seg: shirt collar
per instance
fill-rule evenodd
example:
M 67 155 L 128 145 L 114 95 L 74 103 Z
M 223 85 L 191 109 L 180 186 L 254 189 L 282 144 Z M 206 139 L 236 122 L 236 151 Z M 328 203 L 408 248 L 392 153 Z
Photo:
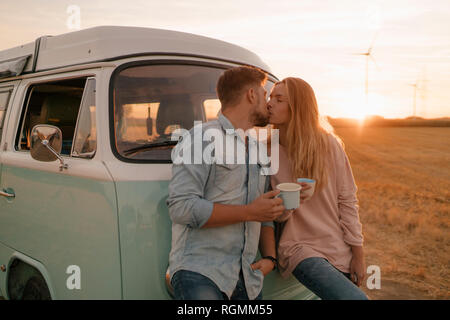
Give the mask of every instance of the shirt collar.
M 239 137 L 237 138 L 241 140 L 241 142 L 245 143 L 245 137 L 243 136 L 237 131 L 236 130 L 230 120 L 220 112 L 219 111 L 218 120 L 223 130 L 225 131 L 226 135 L 229 135 Z
M 218 120 L 222 128 L 226 133 L 227 134 L 238 136 L 241 140 L 243 143 L 245 138 L 238 134 L 231 122 L 227 117 L 223 115 L 221 111 L 219 111 L 218 116 Z M 252 136 L 251 135 L 247 135 L 248 139 L 248 143 L 256 145 L 257 144 L 257 140 Z
M 218 116 L 218 120 L 224 131 L 228 134 L 230 134 L 231 133 L 226 131 L 232 129 L 234 134 L 236 132 L 234 127 L 228 118 L 223 115 L 221 111 L 220 111 Z

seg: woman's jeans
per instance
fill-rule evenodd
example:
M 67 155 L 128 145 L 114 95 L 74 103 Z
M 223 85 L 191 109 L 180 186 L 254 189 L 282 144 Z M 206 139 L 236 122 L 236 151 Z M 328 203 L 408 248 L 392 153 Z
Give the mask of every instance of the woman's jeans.
M 355 285 L 350 279 L 350 274 L 342 272 L 337 269 L 324 258 L 316 257 L 311 257 L 300 262 L 294 270 L 293 274 L 297 279 L 301 283 L 323 300 L 368 300 L 368 299 L 364 292 Z
M 221 291 L 215 283 L 207 277 L 199 273 L 186 270 L 180 270 L 175 273 L 172 278 L 171 283 L 173 287 L 176 300 L 228 300 L 227 295 Z M 249 300 L 246 290 L 242 272 L 240 272 L 239 279 L 235 289 L 231 296 L 231 300 Z M 262 300 L 262 294 L 261 292 L 255 300 Z

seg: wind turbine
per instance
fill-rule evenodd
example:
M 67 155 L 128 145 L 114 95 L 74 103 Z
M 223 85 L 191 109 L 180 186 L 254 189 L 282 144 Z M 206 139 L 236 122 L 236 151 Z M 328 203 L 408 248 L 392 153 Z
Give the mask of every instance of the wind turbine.
M 357 53 L 354 55 L 359 55 L 366 56 L 366 70 L 365 87 L 366 107 L 368 104 L 368 96 L 369 92 L 368 88 L 369 84 L 368 85 L 369 71 L 369 60 L 370 58 L 377 68 L 378 69 L 379 69 L 377 64 L 372 54 L 373 47 L 377 36 L 378 34 L 378 32 L 375 34 L 371 44 L 367 51 L 368 52 L 361 53 Z
M 413 117 L 416 118 L 417 116 L 417 111 L 416 113 L 417 107 L 417 92 L 421 93 L 422 106 L 422 110 L 426 109 L 425 105 L 426 95 L 426 81 L 427 83 L 426 76 L 426 71 L 425 66 L 423 70 L 422 68 L 422 74 L 418 76 L 418 77 L 415 83 L 409 85 L 413 87 L 414 88 L 413 105 Z
M 427 116 L 427 81 L 428 83 L 427 76 L 427 69 L 425 64 L 422 69 L 420 82 L 419 89 L 421 101 L 421 107 L 423 115 Z
M 416 106 L 417 94 L 418 84 L 418 80 L 416 83 L 412 84 L 410 84 L 414 89 L 413 107 L 413 119 L 416 119 Z

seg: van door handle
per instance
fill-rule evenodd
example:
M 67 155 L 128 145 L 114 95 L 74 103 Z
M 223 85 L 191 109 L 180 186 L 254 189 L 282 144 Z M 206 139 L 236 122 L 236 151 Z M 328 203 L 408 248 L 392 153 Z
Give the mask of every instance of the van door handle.
M 15 196 L 14 192 L 10 189 L 7 190 L 3 189 L 4 190 L 0 190 L 0 196 L 3 196 L 9 198 L 14 198 Z

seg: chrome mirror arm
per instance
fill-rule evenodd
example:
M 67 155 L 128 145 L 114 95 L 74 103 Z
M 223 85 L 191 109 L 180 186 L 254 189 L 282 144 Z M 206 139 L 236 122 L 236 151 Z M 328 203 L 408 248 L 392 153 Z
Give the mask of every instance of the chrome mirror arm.
M 46 139 L 44 139 L 40 142 L 48 149 L 57 157 L 60 162 L 60 166 L 59 167 L 60 171 L 63 171 L 63 169 L 68 169 L 68 164 L 64 163 L 64 159 L 49 145 L 49 141 Z

